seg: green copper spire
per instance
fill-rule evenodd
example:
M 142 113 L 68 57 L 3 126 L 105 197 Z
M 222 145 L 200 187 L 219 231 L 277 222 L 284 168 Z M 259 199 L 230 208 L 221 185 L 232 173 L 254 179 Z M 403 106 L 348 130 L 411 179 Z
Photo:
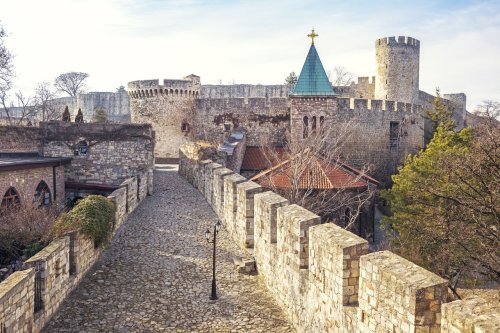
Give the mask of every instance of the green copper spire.
M 298 80 L 293 91 L 292 95 L 299 96 L 334 96 L 336 95 L 327 76 L 318 54 L 314 45 L 314 38 L 318 36 L 313 29 L 311 34 L 307 35 L 313 40 L 307 56 Z

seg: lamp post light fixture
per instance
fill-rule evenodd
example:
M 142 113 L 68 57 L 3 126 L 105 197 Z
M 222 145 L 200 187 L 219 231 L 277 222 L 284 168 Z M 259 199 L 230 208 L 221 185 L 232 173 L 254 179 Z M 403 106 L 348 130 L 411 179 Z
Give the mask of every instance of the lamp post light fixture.
M 212 286 L 210 300 L 216 300 L 218 299 L 216 291 L 216 280 L 215 273 L 216 265 L 215 267 L 216 261 L 216 237 L 217 233 L 221 230 L 222 225 L 219 219 L 214 225 L 213 234 L 213 238 L 214 239 L 210 240 L 211 234 L 212 233 L 209 228 L 206 230 L 205 235 L 206 238 L 208 243 L 212 243 L 213 245 L 213 273 Z

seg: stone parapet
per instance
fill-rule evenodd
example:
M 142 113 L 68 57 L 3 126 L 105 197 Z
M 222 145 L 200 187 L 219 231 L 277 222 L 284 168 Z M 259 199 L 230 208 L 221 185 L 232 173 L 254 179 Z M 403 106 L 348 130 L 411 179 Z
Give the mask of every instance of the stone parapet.
M 0 333 L 20 332 L 25 333 L 40 332 L 66 297 L 78 284 L 103 251 L 100 247 L 96 248 L 93 241 L 86 237 L 78 231 L 74 231 L 65 236 L 52 241 L 49 245 L 23 263 L 25 270 L 16 272 L 0 283 Z M 128 216 L 146 196 L 148 189 L 149 173 L 147 172 L 124 181 L 120 187 L 111 193 L 108 197 L 115 205 L 115 223 L 113 235 Z M 37 308 L 35 314 L 35 290 L 39 290 Z
M 254 198 L 255 194 L 262 192 L 262 187 L 256 183 L 251 181 L 248 181 L 237 185 L 237 204 L 234 230 L 235 230 L 234 238 L 238 245 L 243 248 L 253 248 L 254 244 Z
M 489 302 L 479 297 L 469 299 L 456 301 L 442 305 L 442 310 L 441 333 L 477 333 L 500 332 L 500 304 L 497 299 Z
M 224 178 L 234 174 L 234 172 L 227 168 L 217 168 L 219 169 L 214 169 L 213 174 L 213 187 L 212 202 L 212 206 L 217 215 L 222 219 L 224 211 L 223 212 L 224 189 Z
M 246 178 L 238 174 L 233 174 L 224 178 L 224 196 L 223 207 L 222 222 L 226 229 L 230 235 L 235 235 L 235 228 L 237 208 L 237 185 L 247 181 Z
M 481 300 L 470 300 L 455 302 L 445 305 L 447 293 L 447 281 L 407 260 L 387 251 L 368 254 L 368 242 L 352 233 L 332 224 L 320 224 L 320 217 L 295 204 L 289 205 L 286 199 L 272 192 L 264 192 L 259 185 L 235 173 L 224 177 L 224 192 L 223 209 L 217 213 L 224 223 L 224 228 L 241 248 L 252 248 L 259 275 L 274 298 L 286 313 L 298 332 L 327 332 L 350 333 L 387 332 L 429 333 L 440 332 L 452 333 L 461 332 L 494 332 L 499 330 L 498 307 Z M 207 179 L 206 173 L 222 167 L 208 161 L 204 161 L 205 168 L 198 167 L 200 179 Z M 211 180 L 205 183 L 205 192 L 214 193 L 220 185 Z M 224 174 L 221 169 L 217 174 Z
M 399 329 L 403 332 L 439 332 L 441 320 L 441 304 L 446 302 L 447 292 L 447 281 L 407 260 L 387 251 L 370 253 L 360 258 L 359 307 L 359 318 L 367 332 L 377 330 L 392 330 Z

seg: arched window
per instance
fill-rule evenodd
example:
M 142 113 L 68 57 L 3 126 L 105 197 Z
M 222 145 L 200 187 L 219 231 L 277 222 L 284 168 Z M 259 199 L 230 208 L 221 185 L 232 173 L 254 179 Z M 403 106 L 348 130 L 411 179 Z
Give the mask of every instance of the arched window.
M 20 204 L 20 199 L 18 193 L 14 187 L 10 187 L 5 193 L 2 200 L 1 204 L 1 208 L 9 208 L 14 206 Z
M 320 128 L 323 128 L 324 124 L 325 117 L 324 116 L 320 116 Z
M 188 132 L 190 131 L 190 127 L 188 123 L 187 122 L 183 122 L 181 125 L 181 131 L 184 132 Z
M 173 89 L 170 89 L 170 94 L 173 94 L 174 93 Z
M 51 195 L 50 190 L 47 184 L 43 181 L 41 181 L 38 185 L 35 191 L 34 200 L 34 202 L 38 202 L 40 207 L 41 206 L 49 206 L 51 203 Z
M 303 118 L 303 138 L 307 138 L 308 136 L 308 118 L 309 117 L 305 116 Z
M 158 90 L 156 89 L 153 91 L 155 92 L 155 96 L 159 95 L 158 94 Z
M 316 132 L 316 116 L 313 116 L 312 119 L 311 127 L 312 129 L 312 133 L 315 134 Z
M 179 90 L 175 89 L 175 94 L 178 95 L 178 91 Z

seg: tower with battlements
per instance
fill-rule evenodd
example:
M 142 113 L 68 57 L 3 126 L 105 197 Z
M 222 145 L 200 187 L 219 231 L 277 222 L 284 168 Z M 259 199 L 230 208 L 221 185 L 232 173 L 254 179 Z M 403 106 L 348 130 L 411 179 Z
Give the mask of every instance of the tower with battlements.
M 398 38 L 392 37 L 381 38 L 377 40 L 375 44 L 376 56 L 376 72 L 375 99 L 392 100 L 407 103 L 418 103 L 419 97 L 419 75 L 420 41 L 411 37 L 399 36 Z
M 164 80 L 162 86 L 158 80 L 144 80 L 129 82 L 128 87 L 129 95 L 131 100 L 130 104 L 131 108 L 131 121 L 134 123 L 152 123 L 155 134 L 155 139 L 156 143 L 155 148 L 156 157 L 166 159 L 177 158 L 179 146 L 188 140 L 190 132 L 193 125 L 192 121 L 194 111 L 195 99 L 199 95 L 200 87 L 200 78 L 195 75 L 190 75 L 181 80 Z

